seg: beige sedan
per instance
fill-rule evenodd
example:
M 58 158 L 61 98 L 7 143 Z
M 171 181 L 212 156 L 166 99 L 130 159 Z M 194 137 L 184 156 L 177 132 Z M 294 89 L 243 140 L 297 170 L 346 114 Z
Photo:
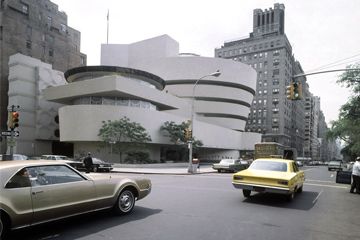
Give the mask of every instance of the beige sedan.
M 66 164 L 60 162 L 36 160 L 37 161 L 0 161 L 0 239 L 10 230 L 34 225 L 46 222 L 102 209 L 112 208 L 115 213 L 120 215 L 129 213 L 133 210 L 136 200 L 142 199 L 150 193 L 151 189 L 151 181 L 147 179 L 127 178 L 110 174 L 83 174 Z

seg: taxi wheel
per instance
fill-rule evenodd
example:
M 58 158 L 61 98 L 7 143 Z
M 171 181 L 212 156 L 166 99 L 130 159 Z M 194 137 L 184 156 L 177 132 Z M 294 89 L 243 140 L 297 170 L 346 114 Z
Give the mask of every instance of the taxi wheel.
M 295 195 L 295 191 L 287 195 L 287 199 L 288 201 L 292 201 L 294 199 Z
M 249 190 L 243 189 L 243 193 L 244 197 L 248 198 L 248 196 L 249 198 L 251 194 L 251 190 Z
M 303 189 L 303 186 L 301 186 L 297 191 L 298 193 L 302 193 Z

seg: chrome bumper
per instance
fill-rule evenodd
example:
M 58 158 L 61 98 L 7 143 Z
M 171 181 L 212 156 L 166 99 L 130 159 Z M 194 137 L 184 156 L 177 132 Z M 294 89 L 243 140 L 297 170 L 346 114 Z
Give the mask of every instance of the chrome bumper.
M 243 189 L 258 192 L 265 192 L 283 194 L 289 194 L 293 192 L 288 188 L 286 188 L 267 186 L 262 185 L 248 184 L 232 182 L 233 186 L 238 189 Z

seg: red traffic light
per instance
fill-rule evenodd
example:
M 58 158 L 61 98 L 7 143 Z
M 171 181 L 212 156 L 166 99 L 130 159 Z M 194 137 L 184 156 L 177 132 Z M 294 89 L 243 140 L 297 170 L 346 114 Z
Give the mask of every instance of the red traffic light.
M 9 128 L 13 129 L 18 127 L 19 125 L 19 113 L 17 112 L 12 112 L 11 114 L 12 122 L 12 126 Z

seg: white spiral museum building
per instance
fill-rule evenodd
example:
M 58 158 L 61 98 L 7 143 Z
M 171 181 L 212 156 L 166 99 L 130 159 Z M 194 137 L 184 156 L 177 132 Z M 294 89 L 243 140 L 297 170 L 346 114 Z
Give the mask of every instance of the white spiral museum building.
M 175 160 L 170 157 L 174 146 L 167 134 L 160 130 L 162 125 L 167 121 L 173 121 L 178 124 L 191 119 L 191 104 L 194 95 L 194 112 L 193 135 L 205 144 L 197 151 L 199 160 L 216 161 L 222 158 L 236 158 L 241 157 L 241 151 L 254 150 L 254 144 L 261 141 L 261 135 L 256 133 L 243 132 L 255 91 L 256 83 L 256 72 L 250 66 L 230 60 L 195 56 L 180 56 L 178 50 L 178 43 L 166 35 L 131 44 L 116 44 L 102 45 L 101 65 L 82 67 L 70 69 L 64 74 L 67 84 L 47 88 L 43 91 L 44 99 L 61 105 L 58 111 L 59 121 L 60 141 L 73 144 L 73 155 L 77 156 L 89 151 L 96 156 L 112 162 L 119 162 L 118 156 L 109 153 L 110 144 L 102 143 L 98 135 L 103 121 L 116 120 L 127 117 L 132 121 L 141 124 L 150 135 L 152 140 L 146 147 L 151 159 L 158 161 Z M 207 76 L 218 70 L 222 73 L 217 77 Z

